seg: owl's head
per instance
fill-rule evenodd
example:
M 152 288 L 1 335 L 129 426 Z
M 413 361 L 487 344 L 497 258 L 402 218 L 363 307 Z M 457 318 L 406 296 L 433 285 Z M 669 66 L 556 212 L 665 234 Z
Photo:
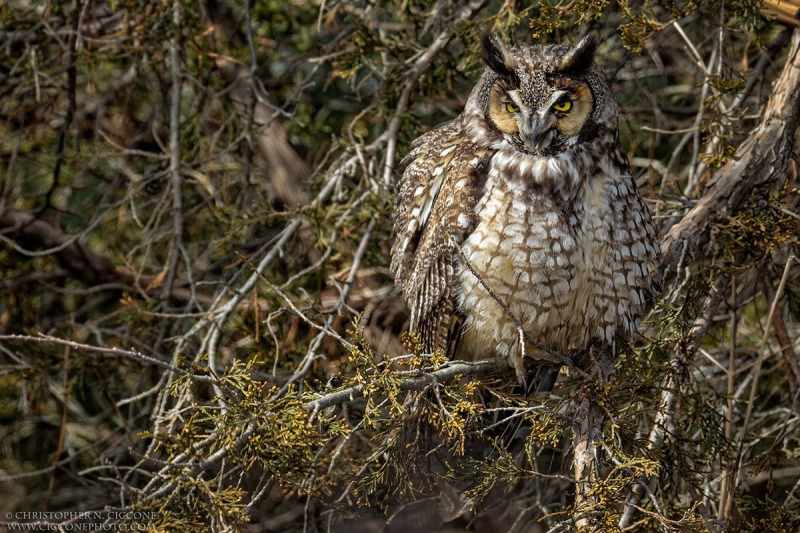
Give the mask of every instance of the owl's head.
M 574 46 L 566 45 L 526 45 L 507 47 L 496 37 L 485 36 L 483 43 L 482 57 L 488 68 L 481 81 L 479 95 L 482 118 L 499 142 L 507 141 L 517 150 L 533 155 L 553 156 L 579 143 L 596 137 L 601 126 L 608 127 L 608 117 L 616 114 L 616 107 L 608 93 L 606 81 L 594 64 L 596 41 L 587 37 Z

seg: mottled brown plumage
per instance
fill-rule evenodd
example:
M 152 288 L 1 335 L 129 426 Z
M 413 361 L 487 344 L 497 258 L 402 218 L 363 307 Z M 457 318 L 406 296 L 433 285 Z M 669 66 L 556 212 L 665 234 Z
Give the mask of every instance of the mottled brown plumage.
M 523 354 L 548 360 L 547 353 L 532 346 L 520 347 L 516 323 L 484 287 L 484 282 L 522 324 L 526 335 L 556 354 L 579 355 L 598 343 L 614 350 L 632 335 L 654 291 L 654 265 L 659 251 L 650 215 L 637 189 L 617 135 L 617 107 L 605 78 L 593 63 L 594 44 L 588 39 L 575 46 L 525 45 L 507 48 L 495 39 L 485 39 L 483 58 L 488 67 L 474 88 L 461 115 L 417 139 L 402 164 L 405 168 L 398 195 L 391 268 L 411 310 L 411 332 L 419 334 L 427 350 L 442 350 L 453 358 L 470 359 L 505 356 L 521 380 L 524 375 Z M 462 263 L 462 255 L 473 269 Z

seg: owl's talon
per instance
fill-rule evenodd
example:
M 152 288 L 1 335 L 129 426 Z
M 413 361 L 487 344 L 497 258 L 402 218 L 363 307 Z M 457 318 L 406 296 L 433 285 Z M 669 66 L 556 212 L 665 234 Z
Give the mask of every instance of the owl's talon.
M 526 371 L 524 361 L 521 357 L 513 357 L 512 355 L 510 362 L 515 371 L 516 376 L 519 383 L 526 392 L 527 390 L 527 384 Z

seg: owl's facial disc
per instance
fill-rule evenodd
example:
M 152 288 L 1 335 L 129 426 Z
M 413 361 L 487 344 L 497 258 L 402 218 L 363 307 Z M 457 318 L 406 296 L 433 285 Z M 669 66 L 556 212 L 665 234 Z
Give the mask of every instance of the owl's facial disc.
M 510 88 L 505 83 L 497 83 L 492 89 L 489 101 L 489 118 L 506 140 L 519 150 L 533 155 L 552 156 L 577 143 L 580 134 L 593 109 L 593 97 L 588 85 L 582 81 L 569 78 L 551 78 L 553 89 L 544 94 L 531 94 L 520 89 Z

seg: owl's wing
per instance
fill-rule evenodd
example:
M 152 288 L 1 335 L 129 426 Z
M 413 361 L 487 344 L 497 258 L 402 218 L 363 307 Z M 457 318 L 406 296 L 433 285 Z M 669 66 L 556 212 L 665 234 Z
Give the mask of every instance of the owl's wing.
M 619 169 L 621 179 L 608 187 L 608 202 L 612 207 L 608 215 L 607 225 L 610 237 L 613 238 L 613 260 L 614 268 L 613 277 L 607 279 L 605 290 L 607 295 L 616 294 L 618 303 L 621 307 L 619 313 L 628 319 L 619 324 L 623 338 L 628 337 L 635 332 L 638 323 L 645 311 L 651 307 L 655 297 L 660 291 L 660 282 L 656 266 L 660 260 L 660 250 L 658 234 L 648 209 L 639 191 L 622 147 L 617 145 L 613 155 L 615 164 Z
M 484 148 L 480 148 L 466 138 L 463 132 L 462 121 L 460 116 L 453 121 L 425 134 L 415 141 L 410 152 L 400 164 L 405 167 L 397 197 L 391 267 L 397 284 L 401 287 L 411 312 L 410 333 L 418 333 L 425 348 L 431 351 L 438 349 L 452 354 L 453 344 L 449 339 L 460 323 L 455 307 L 455 279 L 457 259 L 453 249 L 453 242 L 460 246 L 476 223 L 474 209 L 480 191 L 483 186 L 490 153 Z

